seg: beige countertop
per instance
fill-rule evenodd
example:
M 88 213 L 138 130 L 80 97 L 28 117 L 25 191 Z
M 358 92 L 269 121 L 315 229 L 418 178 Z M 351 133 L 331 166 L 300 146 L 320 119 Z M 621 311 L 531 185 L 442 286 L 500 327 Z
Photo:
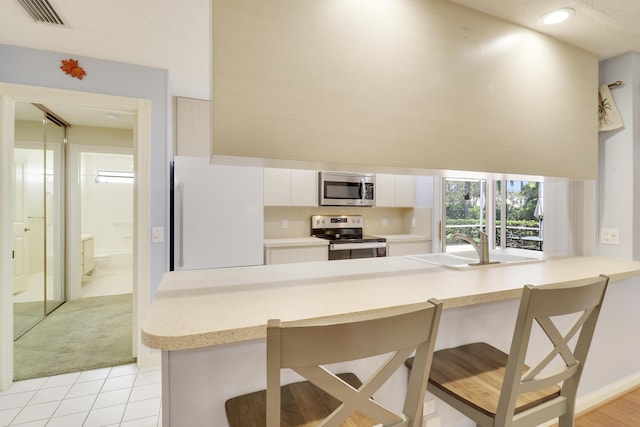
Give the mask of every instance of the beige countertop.
M 328 240 L 323 239 L 315 237 L 301 237 L 299 238 L 278 238 L 264 239 L 264 247 L 270 248 L 273 247 L 281 247 L 304 246 L 328 246 L 329 242 Z
M 519 297 L 523 284 L 541 284 L 574 280 L 604 274 L 610 275 L 612 281 L 640 276 L 640 262 L 622 259 L 599 257 L 572 257 L 549 259 L 544 262 L 511 266 L 483 267 L 461 271 L 446 269 L 403 257 L 361 259 L 171 272 L 165 274 L 142 327 L 142 343 L 149 347 L 166 350 L 182 350 L 243 341 L 265 337 L 267 319 L 274 318 L 285 320 L 334 316 L 357 312 L 382 310 L 389 307 L 426 300 L 435 297 L 444 302 L 445 309 Z

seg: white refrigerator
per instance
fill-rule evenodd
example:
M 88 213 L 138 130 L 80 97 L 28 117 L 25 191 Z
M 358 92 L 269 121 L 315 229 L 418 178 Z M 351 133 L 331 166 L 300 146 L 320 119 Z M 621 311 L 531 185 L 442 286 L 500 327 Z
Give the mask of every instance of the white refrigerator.
M 183 270 L 258 265 L 263 264 L 263 237 L 264 233 L 263 214 L 263 168 L 209 164 L 208 158 L 190 157 L 175 157 L 173 166 L 172 217 L 172 243 L 173 257 L 172 262 L 174 270 Z

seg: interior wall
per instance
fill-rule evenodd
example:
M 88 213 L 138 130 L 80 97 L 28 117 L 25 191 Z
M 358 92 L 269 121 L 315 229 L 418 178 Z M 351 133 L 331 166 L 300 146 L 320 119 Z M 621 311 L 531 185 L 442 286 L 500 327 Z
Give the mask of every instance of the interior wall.
M 622 117 L 624 128 L 599 133 L 598 229 L 615 229 L 619 231 L 620 244 L 605 244 L 599 240 L 598 255 L 640 259 L 640 231 L 637 225 L 640 207 L 635 206 L 640 202 L 640 187 L 636 178 L 640 164 L 638 144 L 635 134 L 640 131 L 640 117 L 634 113 L 640 100 L 640 57 L 638 53 L 629 52 L 614 58 L 601 62 L 599 66 L 600 84 L 607 84 L 620 79 L 624 84 L 611 90 L 613 99 Z
M 328 1 L 303 3 L 295 0 L 253 1 L 214 0 L 212 20 L 213 154 L 264 159 L 282 159 L 319 164 L 319 170 L 335 164 L 365 165 L 370 169 L 388 167 L 489 172 L 587 179 L 597 178 L 597 56 L 533 31 L 444 0 L 365 2 Z M 575 156 L 580 162 L 567 162 Z
M 96 183 L 97 170 L 122 171 L 133 172 L 133 155 L 98 153 L 82 153 L 80 174 L 81 180 L 81 234 L 90 234 L 94 236 L 95 252 L 95 257 L 120 254 L 133 254 L 133 181 L 127 183 Z
M 63 89 L 151 100 L 152 106 L 150 113 L 150 149 L 146 160 L 150 166 L 149 221 L 151 226 L 165 227 L 168 222 L 168 155 L 170 151 L 168 140 L 171 126 L 168 119 L 170 115 L 170 102 L 167 70 L 140 66 L 87 57 L 77 57 L 87 72 L 87 77 L 81 81 L 71 78 L 58 70 L 61 59 L 68 58 L 69 54 L 25 48 L 0 44 L 0 82 L 19 84 L 31 86 Z M 149 244 L 150 266 L 140 266 L 148 269 L 150 284 L 149 301 L 153 298 L 164 273 L 168 268 L 168 230 L 165 229 L 165 241 Z M 29 66 L 24 66 L 27 57 Z M 150 243 L 151 238 L 149 229 L 148 239 Z

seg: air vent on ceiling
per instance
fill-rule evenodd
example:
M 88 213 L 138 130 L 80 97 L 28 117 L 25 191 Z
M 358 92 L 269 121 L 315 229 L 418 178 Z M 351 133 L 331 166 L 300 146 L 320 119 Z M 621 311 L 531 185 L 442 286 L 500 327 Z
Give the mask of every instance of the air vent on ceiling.
M 64 23 L 51 5 L 48 0 L 17 0 L 36 22 L 51 23 L 51 24 L 64 25 Z

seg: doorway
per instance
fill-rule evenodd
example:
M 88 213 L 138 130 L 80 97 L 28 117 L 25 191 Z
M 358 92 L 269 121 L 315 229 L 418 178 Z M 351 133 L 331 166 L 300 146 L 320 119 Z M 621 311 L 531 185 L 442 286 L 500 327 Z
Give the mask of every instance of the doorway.
M 151 105 L 152 101 L 164 107 L 164 99 L 152 96 L 148 99 L 114 96 L 97 93 L 64 90 L 39 86 L 27 86 L 2 82 L 0 86 L 0 173 L 0 251 L 0 276 L 2 280 L 0 306 L 0 390 L 8 387 L 13 378 L 13 292 L 14 250 L 13 227 L 14 210 L 13 159 L 15 116 L 15 105 L 19 102 L 40 102 L 47 105 L 54 104 L 57 110 L 59 105 L 70 106 L 77 111 L 123 111 L 132 116 L 134 142 L 133 147 L 136 178 L 134 185 L 134 257 L 132 342 L 133 352 L 139 367 L 157 366 L 160 356 L 139 345 L 141 320 L 146 314 L 150 302 L 151 264 L 151 251 L 149 233 L 151 217 L 151 171 L 150 152 L 152 123 L 157 125 L 157 120 L 151 118 Z M 79 240 L 67 241 L 67 271 L 80 268 Z M 80 223 L 79 213 L 70 210 L 67 214 L 68 221 Z M 73 184 L 73 178 L 66 183 Z
M 130 149 L 110 150 L 106 153 L 106 148 L 71 147 L 72 153 L 78 152 L 80 184 L 79 194 L 81 217 L 81 287 L 80 294 L 82 298 L 114 295 L 131 294 L 133 287 L 133 200 L 134 171 L 133 167 L 134 157 Z
M 22 287 L 20 278 L 25 270 L 32 285 L 15 295 L 14 322 L 16 329 L 14 348 L 14 379 L 21 380 L 134 362 L 132 324 L 133 302 L 133 176 L 134 166 L 132 125 L 130 120 L 123 120 L 115 129 L 73 123 L 62 139 L 56 138 L 57 133 L 47 128 L 47 119 L 54 114 L 42 105 L 38 107 L 47 111 L 45 119 L 44 144 L 31 140 L 38 137 L 37 120 L 30 120 L 28 107 L 39 104 L 16 103 L 16 114 L 14 158 L 16 174 L 16 209 L 23 212 L 14 228 L 22 240 L 20 260 L 27 257 L 26 268 L 16 269 L 18 285 Z M 70 262 L 65 274 L 65 254 L 72 260 L 80 260 L 79 269 Z M 81 221 L 67 220 L 68 214 L 79 209 Z M 40 218 L 46 223 L 44 232 L 30 223 Z M 98 143 L 107 145 L 102 150 L 122 151 L 128 154 L 101 153 Z M 77 183 L 65 186 L 64 177 Z M 42 240 L 47 251 L 37 251 Z M 68 249 L 80 242 L 80 251 Z M 45 286 L 37 286 L 38 278 L 43 278 Z M 78 148 L 77 141 L 82 141 L 87 148 Z M 26 217 L 26 226 L 21 229 L 22 217 Z M 36 256 L 29 256 L 29 248 L 34 252 Z M 109 144 L 122 145 L 114 149 Z M 41 146 L 46 148 L 44 156 Z M 36 212 L 35 216 L 25 212 Z
M 20 118 L 15 124 L 14 165 L 14 235 L 15 259 L 13 296 L 14 310 L 14 341 L 22 336 L 62 304 L 65 300 L 65 168 L 66 123 L 38 104 L 16 103 Z

